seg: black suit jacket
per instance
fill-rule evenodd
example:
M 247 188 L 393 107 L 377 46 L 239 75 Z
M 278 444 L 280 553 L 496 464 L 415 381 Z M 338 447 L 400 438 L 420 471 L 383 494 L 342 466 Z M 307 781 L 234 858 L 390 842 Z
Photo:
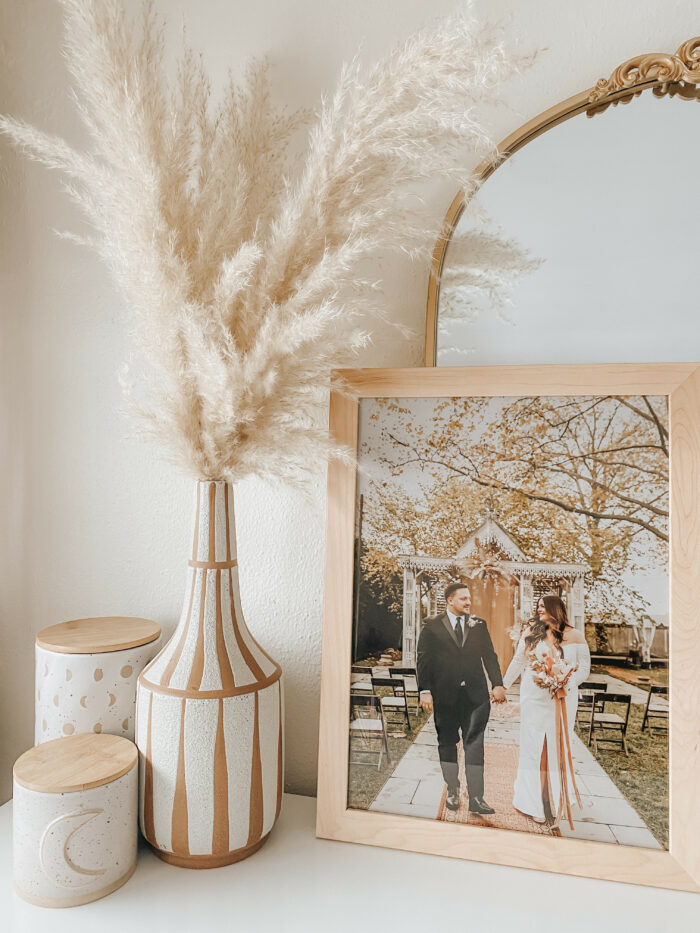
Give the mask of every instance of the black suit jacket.
M 489 689 L 484 672 L 485 668 L 492 686 L 502 686 L 502 676 L 499 663 L 485 621 L 475 616 L 470 616 L 469 621 L 476 623 L 471 626 L 467 625 L 463 645 L 459 646 L 449 618 L 446 612 L 426 621 L 419 638 L 417 653 L 417 673 L 419 690 L 429 690 L 437 704 L 455 703 L 460 687 L 463 681 L 470 699 L 475 705 L 489 700 Z

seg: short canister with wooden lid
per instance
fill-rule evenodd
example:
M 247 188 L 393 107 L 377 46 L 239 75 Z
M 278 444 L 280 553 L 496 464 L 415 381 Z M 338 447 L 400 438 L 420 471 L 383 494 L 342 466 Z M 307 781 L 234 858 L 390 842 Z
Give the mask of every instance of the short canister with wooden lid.
M 36 746 L 23 754 L 16 762 L 13 771 L 13 873 L 15 889 L 22 898 L 34 904 L 49 907 L 70 907 L 94 901 L 114 891 L 127 881 L 135 869 L 137 856 L 138 754 L 135 745 L 123 737 L 92 733 L 58 739 Z
M 41 630 L 36 638 L 35 744 L 61 737 L 84 733 L 108 733 L 134 740 L 135 695 L 138 676 L 149 661 L 153 659 L 159 650 L 161 629 L 155 622 L 146 619 L 125 617 L 82 618 L 57 624 Z

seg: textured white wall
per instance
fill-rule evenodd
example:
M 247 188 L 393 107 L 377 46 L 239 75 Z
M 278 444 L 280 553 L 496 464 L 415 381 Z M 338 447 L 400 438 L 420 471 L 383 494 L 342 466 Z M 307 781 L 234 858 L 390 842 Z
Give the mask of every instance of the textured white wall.
M 117 411 L 120 401 L 115 372 L 129 351 L 119 301 L 104 270 L 91 255 L 53 236 L 51 230 L 75 226 L 77 215 L 59 191 L 56 177 L 23 161 L 4 143 L 0 143 L 0 510 L 3 533 L 0 537 L 0 800 L 9 796 L 11 763 L 33 740 L 33 639 L 37 630 L 56 621 L 89 615 L 130 614 L 153 617 L 171 632 L 179 613 L 190 528 L 191 483 L 160 459 L 157 451 L 128 437 L 128 425 Z M 252 631 L 281 663 L 286 673 L 287 790 L 313 795 L 315 786 L 326 480 L 319 475 L 307 500 L 299 493 L 250 481 L 240 489 L 238 514 L 243 606 Z M 182 15 L 217 84 L 251 56 L 269 53 L 275 66 L 275 89 L 280 101 L 314 107 L 321 93 L 331 90 L 339 65 L 363 45 L 367 60 L 375 59 L 413 29 L 455 6 L 450 0 L 262 0 L 252 4 L 222 0 L 158 0 L 174 37 Z M 526 47 L 548 47 L 534 69 L 508 90 L 516 112 L 501 111 L 493 119 L 501 137 L 528 117 L 591 84 L 624 59 L 643 50 L 671 51 L 698 29 L 698 0 L 660 4 L 651 0 L 483 0 L 476 7 L 493 18 L 512 12 L 512 29 Z M 0 6 L 0 107 L 78 142 L 81 131 L 67 101 L 66 75 L 60 58 L 60 12 L 53 0 L 5 0 Z M 377 258 L 378 273 L 384 276 L 386 302 L 420 330 L 424 311 L 427 270 Z M 415 361 L 415 352 L 394 338 L 383 338 L 365 355 L 364 365 L 405 365 Z M 450 203 L 452 191 L 440 194 L 441 211 Z

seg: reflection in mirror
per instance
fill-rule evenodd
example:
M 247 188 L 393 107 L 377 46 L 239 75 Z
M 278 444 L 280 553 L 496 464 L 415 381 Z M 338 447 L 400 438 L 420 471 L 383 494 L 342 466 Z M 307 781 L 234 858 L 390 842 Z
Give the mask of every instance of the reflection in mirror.
M 440 284 L 437 345 L 437 365 L 643 361 L 679 361 L 700 358 L 700 327 L 693 297 L 700 244 L 700 231 L 693 205 L 699 189 L 694 162 L 700 147 L 700 111 L 696 101 L 673 97 L 657 98 L 647 91 L 627 105 L 613 106 L 589 119 L 580 114 L 544 133 L 507 160 L 489 177 L 459 221 L 447 251 Z

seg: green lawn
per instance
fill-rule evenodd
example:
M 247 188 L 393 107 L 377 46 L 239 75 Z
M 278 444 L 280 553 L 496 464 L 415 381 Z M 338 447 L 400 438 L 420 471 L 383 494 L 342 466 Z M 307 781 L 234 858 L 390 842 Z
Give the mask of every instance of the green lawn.
M 629 802 L 640 815 L 656 838 L 664 847 L 668 847 L 669 803 L 668 790 L 668 737 L 657 732 L 651 734 L 648 729 L 641 731 L 644 708 L 632 703 L 627 734 L 628 756 L 610 746 L 600 745 L 595 750 L 595 741 L 590 750 Z M 585 744 L 588 739 L 588 729 L 577 725 L 577 732 Z

